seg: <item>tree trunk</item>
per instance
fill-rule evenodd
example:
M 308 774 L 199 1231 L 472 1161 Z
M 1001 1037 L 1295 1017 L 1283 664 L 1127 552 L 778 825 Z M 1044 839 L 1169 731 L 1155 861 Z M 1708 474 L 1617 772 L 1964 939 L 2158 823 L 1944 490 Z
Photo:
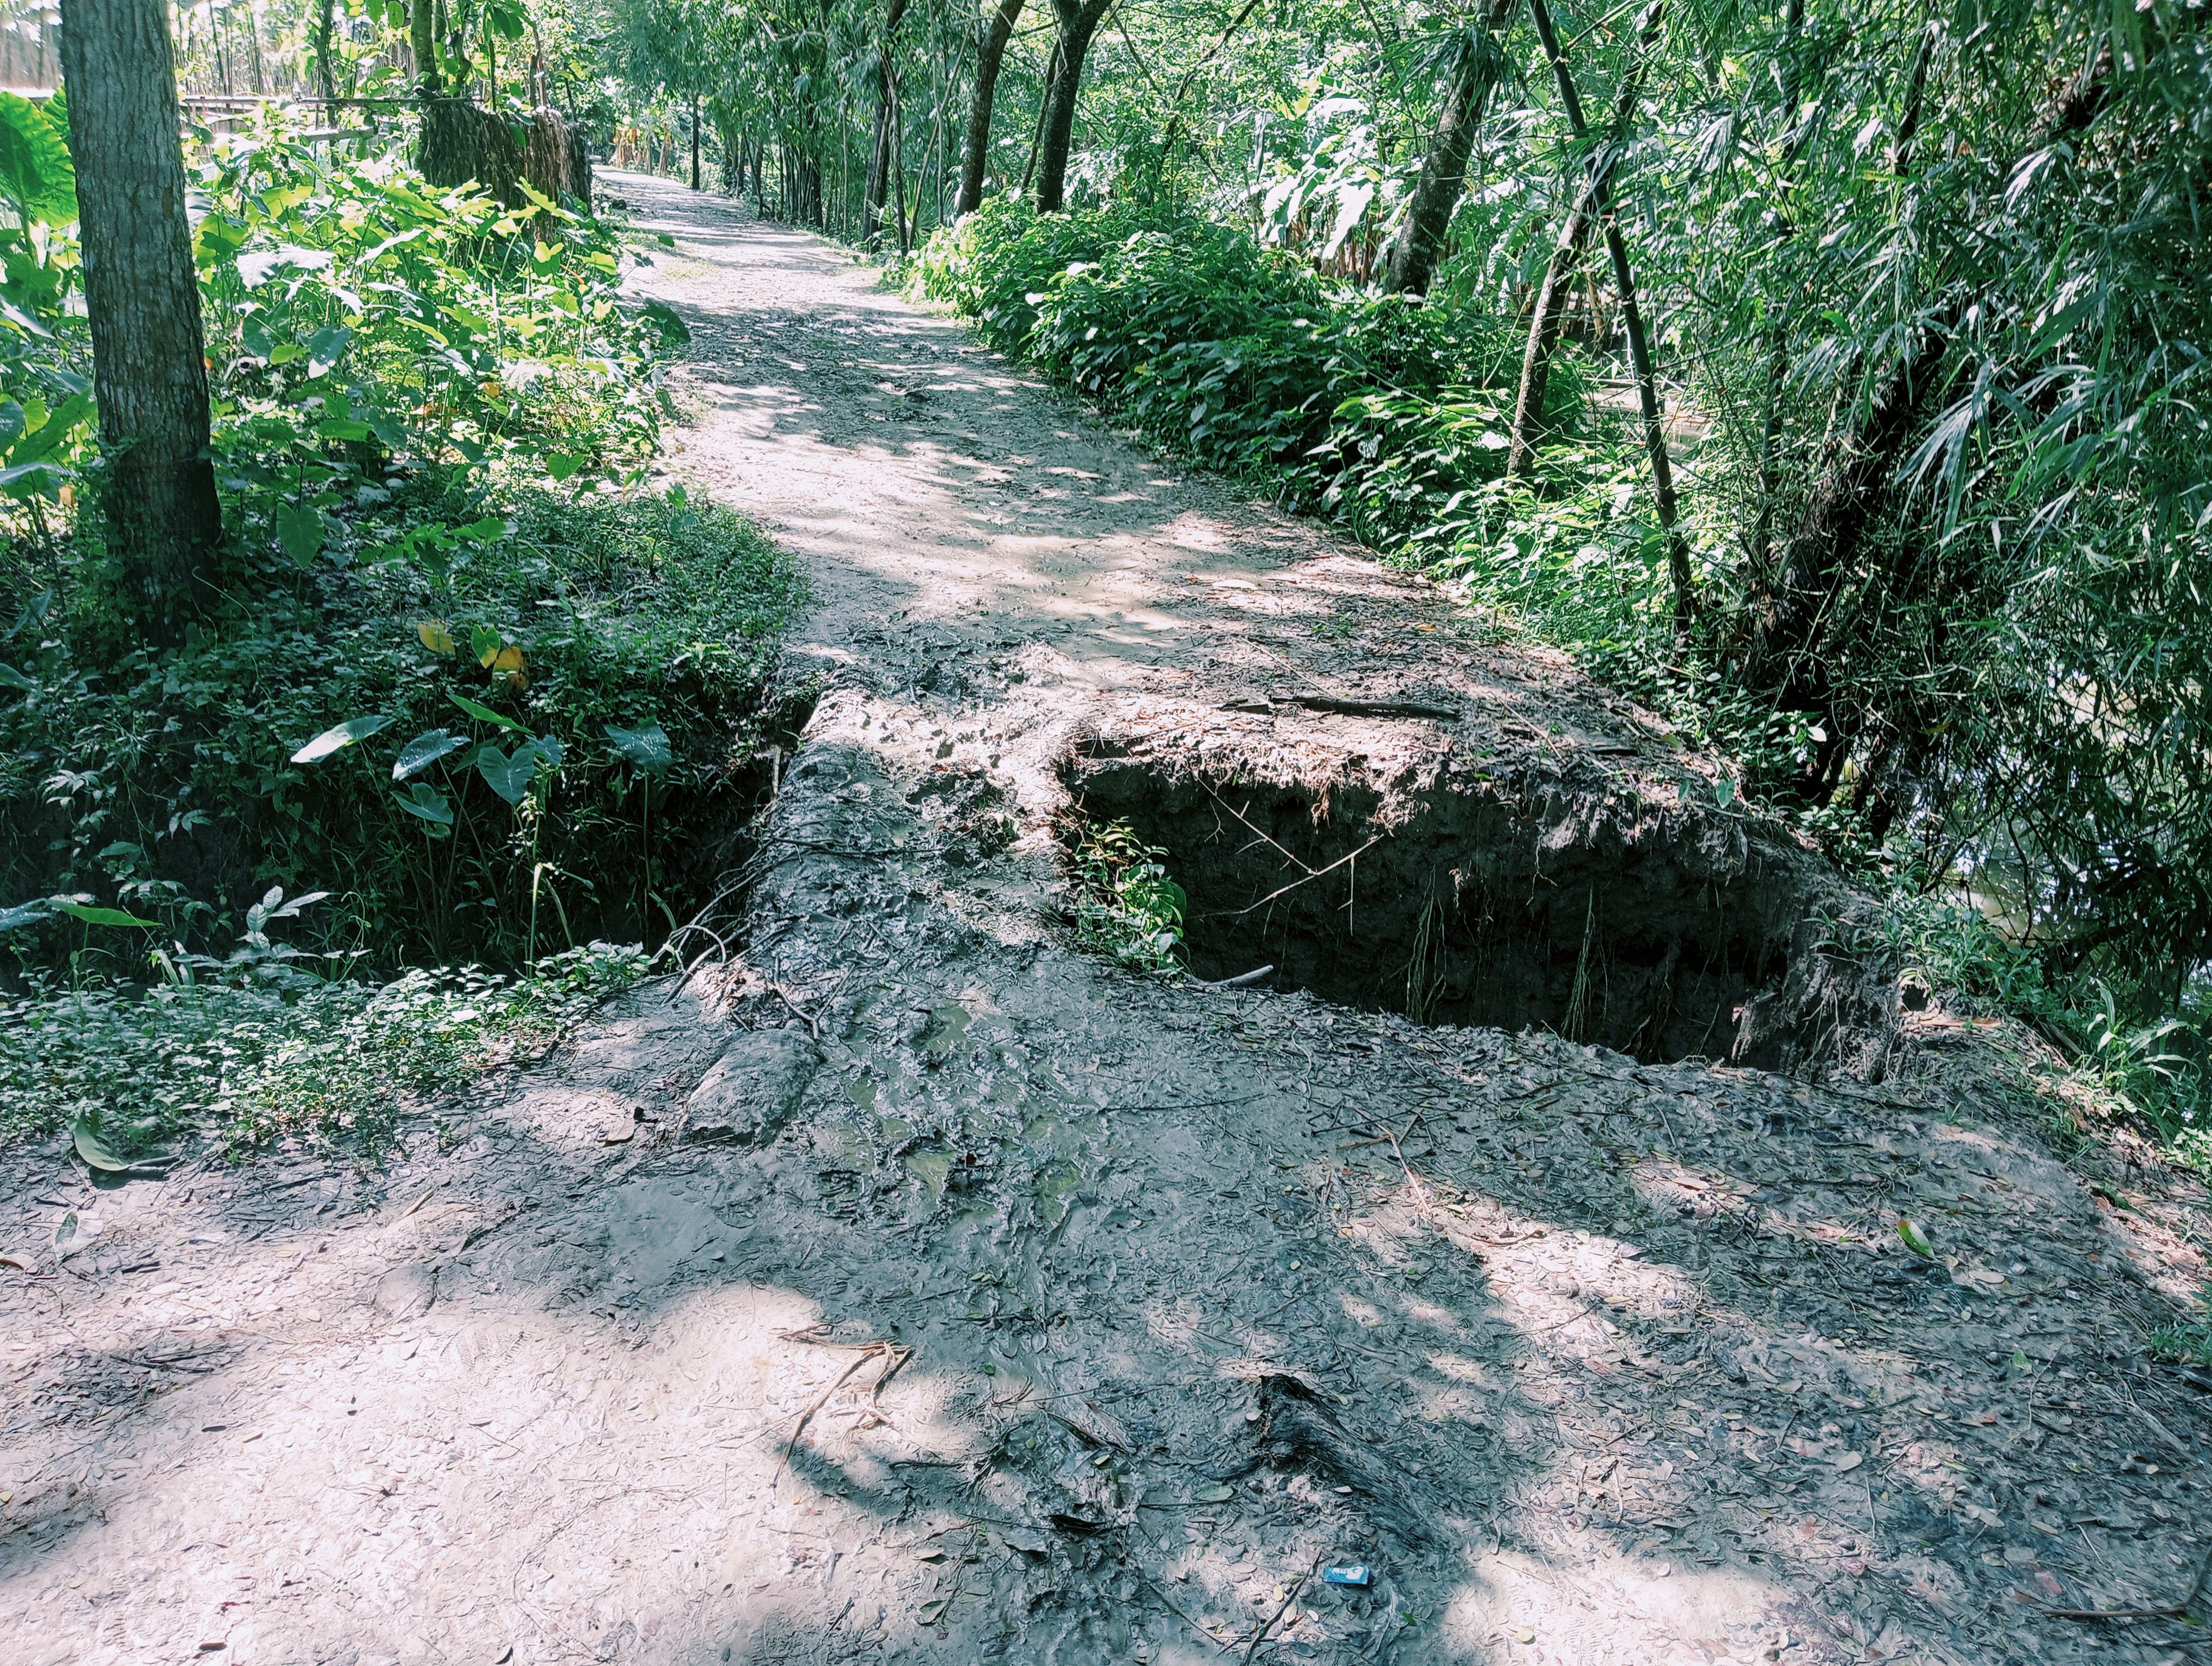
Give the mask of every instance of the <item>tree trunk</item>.
M 1580 187 L 1559 234 L 1533 309 L 1510 435 L 1508 475 L 1521 478 L 1533 472 L 1535 444 L 1541 436 L 1543 404 L 1547 390 L 1549 368 L 1560 331 L 1567 291 L 1581 263 L 1590 230 L 1595 222 L 1595 167 L 1607 164 L 1607 159 L 1593 158 L 1593 173 Z
M 412 0 L 410 14 L 410 41 L 415 61 L 417 89 L 426 94 L 435 94 L 441 88 L 435 47 L 435 15 L 434 0 Z
M 173 644 L 199 611 L 206 564 L 222 538 L 221 513 L 209 451 L 210 413 L 204 338 L 179 137 L 180 125 L 167 6 L 159 0 L 66 0 L 60 45 L 80 201 L 82 252 L 101 438 L 110 455 L 104 505 L 134 617 L 151 641 Z
M 333 58 L 335 46 L 334 11 L 336 0 L 318 0 L 311 30 L 317 64 L 317 83 L 319 90 L 325 100 L 336 97 L 336 67 Z
M 1509 23 L 1518 0 L 1485 0 L 1480 33 L 1467 42 L 1459 56 L 1401 234 L 1391 248 L 1383 288 L 1389 293 L 1425 294 L 1433 281 L 1443 255 L 1450 223 L 1463 191 L 1467 167 L 1486 99 L 1502 62 L 1497 41 Z
M 1560 331 L 1569 289 L 1597 218 L 1600 194 L 1609 190 L 1611 174 L 1635 108 L 1650 36 L 1645 34 L 1625 74 L 1616 96 L 1612 125 L 1606 147 L 1589 155 L 1583 182 L 1562 227 L 1532 315 L 1510 441 L 1508 474 L 1523 477 L 1533 471 L 1535 443 L 1540 437 L 1549 369 Z M 1656 11 L 1647 21 L 1656 27 Z
M 988 161 L 988 150 L 996 86 L 1009 40 L 1025 0 L 1001 0 L 980 40 L 975 85 L 965 134 L 963 174 L 955 208 L 955 218 L 974 212 L 980 206 Z
M 872 248 L 879 236 L 883 212 L 889 192 L 892 155 L 895 87 L 892 55 L 896 33 L 906 9 L 908 0 L 889 0 L 878 55 L 875 80 L 876 100 L 870 163 L 863 204 L 862 242 Z
M 1046 120 L 1052 100 L 1052 89 L 1057 79 L 1060 60 L 1060 43 L 1056 37 L 1048 56 L 1036 123 L 1033 127 L 1032 137 L 1018 194 L 1027 196 L 1035 176 Z
M 1696 599 L 1686 541 L 1678 530 L 1678 506 L 1650 345 L 1611 190 L 1609 164 L 1592 174 L 1592 205 L 1603 234 L 1613 273 L 1637 385 L 1645 446 L 1653 472 L 1655 504 L 1667 540 L 1678 629 L 1686 625 L 1695 611 Z M 1571 129 L 1578 142 L 1588 142 L 1588 128 L 1577 90 L 1544 0 L 1529 0 L 1531 15 L 1553 70 Z M 1646 46 L 1657 33 L 1662 5 L 1656 3 L 1647 13 L 1640 33 Z
M 1056 71 L 1051 79 L 1042 114 L 1036 205 L 1040 213 L 1059 212 L 1064 206 L 1066 175 L 1085 60 L 1090 44 L 1112 0 L 1052 0 L 1060 27 Z
M 690 189 L 696 192 L 702 189 L 702 137 L 700 119 L 700 100 L 696 93 L 691 98 L 690 116 Z
M 895 129 L 892 158 L 895 193 L 893 204 L 894 220 L 897 233 L 900 255 L 904 256 L 909 250 L 909 231 L 904 182 L 902 106 L 894 98 Z

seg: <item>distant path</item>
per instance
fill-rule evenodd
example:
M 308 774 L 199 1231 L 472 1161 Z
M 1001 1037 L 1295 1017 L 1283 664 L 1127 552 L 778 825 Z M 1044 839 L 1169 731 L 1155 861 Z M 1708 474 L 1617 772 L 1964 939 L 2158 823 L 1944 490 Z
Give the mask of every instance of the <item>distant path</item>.
M 876 273 L 824 241 L 655 178 L 604 174 L 641 226 L 681 240 L 633 283 L 678 308 L 694 332 L 681 377 L 707 405 L 700 421 L 675 441 L 680 468 L 811 558 L 821 605 L 808 634 L 822 653 L 842 659 L 856 642 L 910 669 L 1044 636 L 1053 641 L 1074 680 L 1121 687 L 1170 657 L 1193 669 L 1212 662 L 1187 576 L 1195 566 L 1217 575 L 1274 568 L 1330 544 L 1315 526 L 1249 507 L 1129 443 L 1077 404 L 978 345 L 968 330 L 881 290 Z

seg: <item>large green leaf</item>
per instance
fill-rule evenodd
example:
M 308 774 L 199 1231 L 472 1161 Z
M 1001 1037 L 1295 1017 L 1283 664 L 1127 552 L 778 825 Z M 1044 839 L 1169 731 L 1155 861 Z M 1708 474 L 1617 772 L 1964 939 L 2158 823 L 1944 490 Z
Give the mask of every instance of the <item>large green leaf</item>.
M 656 721 L 632 730 L 609 723 L 605 731 L 620 754 L 649 775 L 666 770 L 673 759 L 668 735 Z
M 393 721 L 389 717 L 379 715 L 355 718 L 327 730 L 307 743 L 291 756 L 290 761 L 295 763 L 313 763 L 330 755 L 355 742 L 380 732 Z
M 535 757 L 527 745 L 519 747 L 512 758 L 488 742 L 477 751 L 476 765 L 479 774 L 491 789 L 511 805 L 520 805 L 527 793 L 535 773 Z
M 94 402 L 88 392 L 76 392 L 34 426 L 30 426 L 10 444 L 6 453 L 8 462 L 17 468 L 36 463 L 69 440 L 82 425 L 88 423 L 94 411 Z
M 647 299 L 641 308 L 643 318 L 653 325 L 659 334 L 665 347 L 671 350 L 691 341 L 691 334 L 685 321 L 667 304 L 656 299 Z
M 524 725 L 469 697 L 457 694 L 449 694 L 449 700 L 470 716 L 500 726 L 526 736 L 531 733 Z
M 557 771 L 562 761 L 562 750 L 556 738 L 548 736 L 528 740 L 518 745 L 510 757 L 489 743 L 480 748 L 475 759 L 477 770 L 489 787 L 512 805 L 519 805 L 526 796 L 541 765 Z
M 64 135 L 40 106 L 15 93 L 0 93 L 0 191 L 29 218 L 60 225 L 77 218 L 73 166 Z
M 58 899 L 54 905 L 59 911 L 88 923 L 118 927 L 160 928 L 161 922 L 142 919 L 120 909 L 82 904 L 72 901 Z
M 456 820 L 450 802 L 444 794 L 426 781 L 416 781 L 407 794 L 394 794 L 399 806 L 408 813 L 440 828 L 450 828 Z
M 393 766 L 392 779 L 396 781 L 404 780 L 467 744 L 466 739 L 441 727 L 423 733 L 409 742 L 403 749 Z
M 287 502 L 277 507 L 274 518 L 278 540 L 295 563 L 303 569 L 310 567 L 323 547 L 328 532 L 321 511 L 313 505 Z
M 112 1173 L 157 1172 L 170 1160 L 166 1152 L 151 1152 L 134 1159 L 118 1153 L 89 1116 L 80 1115 L 71 1123 L 72 1143 L 76 1152 L 89 1167 Z
M 309 376 L 314 377 L 327 374 L 337 363 L 354 336 L 352 330 L 342 325 L 331 325 L 317 331 L 308 342 Z
M 52 903 L 46 899 L 35 899 L 29 903 L 0 909 L 0 934 L 50 919 L 54 910 Z

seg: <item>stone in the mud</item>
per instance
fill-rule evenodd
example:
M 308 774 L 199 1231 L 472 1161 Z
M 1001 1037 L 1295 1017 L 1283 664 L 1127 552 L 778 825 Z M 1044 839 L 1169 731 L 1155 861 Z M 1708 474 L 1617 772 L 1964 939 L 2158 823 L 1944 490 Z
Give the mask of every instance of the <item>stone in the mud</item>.
M 408 1262 L 388 1270 L 379 1280 L 372 1303 L 378 1311 L 394 1320 L 404 1320 L 427 1312 L 437 1297 L 437 1275 L 435 1267 L 425 1262 Z
M 822 1059 L 812 1043 L 793 1031 L 764 1031 L 742 1033 L 733 1039 L 699 1084 L 687 1104 L 684 1138 L 691 1142 L 758 1144 L 769 1140 L 792 1116 Z

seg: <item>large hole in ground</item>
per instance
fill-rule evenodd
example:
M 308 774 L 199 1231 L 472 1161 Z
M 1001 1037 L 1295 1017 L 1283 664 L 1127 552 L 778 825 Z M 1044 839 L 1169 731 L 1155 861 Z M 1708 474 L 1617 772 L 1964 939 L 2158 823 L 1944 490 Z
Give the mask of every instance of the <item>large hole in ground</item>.
M 1742 1012 L 1790 980 L 1792 956 L 1814 953 L 1805 924 L 1824 898 L 1804 853 L 1754 837 L 1742 820 L 1613 794 L 1559 790 L 1532 797 L 1439 785 L 1401 800 L 1343 782 L 1327 789 L 1216 779 L 1138 760 L 1085 760 L 1068 782 L 1087 824 L 1128 823 L 1189 895 L 1185 941 L 1193 973 L 1215 980 L 1273 965 L 1267 983 L 1359 1008 L 1396 1010 L 1424 1023 L 1542 1029 L 1651 1061 L 1775 1050 Z M 1790 1059 L 1820 1048 L 1840 1055 L 1844 1028 L 1867 1017 L 1835 996 L 1828 978 L 1826 1036 L 1792 1042 Z M 1786 1022 L 1800 1027 L 1806 979 L 1801 976 Z

